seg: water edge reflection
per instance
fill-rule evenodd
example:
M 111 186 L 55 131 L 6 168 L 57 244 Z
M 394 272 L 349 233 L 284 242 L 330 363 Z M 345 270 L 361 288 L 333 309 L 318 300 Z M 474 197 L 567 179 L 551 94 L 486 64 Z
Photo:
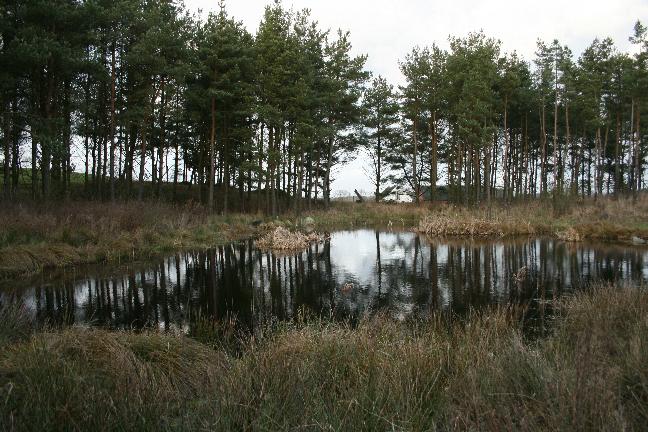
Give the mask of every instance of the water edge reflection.
M 519 239 L 503 241 L 430 240 L 411 232 L 385 232 L 369 230 L 335 231 L 329 240 L 296 254 L 278 255 L 258 250 L 250 239 L 205 251 L 178 254 L 140 266 L 115 269 L 90 266 L 63 273 L 47 272 L 27 283 L 27 287 L 0 289 L 0 303 L 21 303 L 40 321 L 63 325 L 77 324 L 136 329 L 155 327 L 166 330 L 175 329 L 190 333 L 198 317 L 220 320 L 235 318 L 238 326 L 248 330 L 270 320 L 293 320 L 300 309 L 332 319 L 355 319 L 370 312 L 385 311 L 396 319 L 420 319 L 439 309 L 462 315 L 471 309 L 496 304 L 525 304 L 529 308 L 528 319 L 543 330 L 545 317 L 551 314 L 551 303 L 546 301 L 581 288 L 596 280 L 645 282 L 648 278 L 647 249 L 563 242 L 553 239 Z

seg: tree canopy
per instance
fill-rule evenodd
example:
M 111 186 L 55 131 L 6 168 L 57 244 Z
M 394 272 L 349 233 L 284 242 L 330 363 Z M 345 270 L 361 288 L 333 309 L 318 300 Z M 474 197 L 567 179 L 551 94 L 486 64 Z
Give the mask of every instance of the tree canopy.
M 314 205 L 329 205 L 336 167 L 363 153 L 377 201 L 389 185 L 409 192 L 416 202 L 439 199 L 437 184 L 447 186 L 449 200 L 468 203 L 533 196 L 635 193 L 645 187 L 646 141 L 640 120 L 648 105 L 648 30 L 638 21 L 629 38 L 636 48 L 634 54 L 620 52 L 611 39 L 596 39 L 578 58 L 558 41 L 538 41 L 536 56 L 530 61 L 504 51 L 501 43 L 481 32 L 450 38 L 448 51 L 436 45 L 413 48 L 399 64 L 405 81 L 399 87 L 365 69 L 367 57 L 354 55 L 349 32 L 322 28 L 307 10 L 288 10 L 279 0 L 268 4 L 255 35 L 229 14 L 222 0 L 218 11 L 201 20 L 189 13 L 181 2 L 169 0 L 7 0 L 0 5 L 0 96 L 3 199 L 159 199 L 200 201 L 215 211 L 260 211 L 273 214 L 290 209 L 298 212 Z

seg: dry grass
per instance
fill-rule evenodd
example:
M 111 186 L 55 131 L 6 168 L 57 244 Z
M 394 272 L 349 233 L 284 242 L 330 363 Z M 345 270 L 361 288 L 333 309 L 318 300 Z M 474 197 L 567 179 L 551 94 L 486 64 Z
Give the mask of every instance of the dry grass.
M 359 203 L 335 202 L 330 209 L 308 212 L 307 215 L 313 218 L 317 227 L 321 229 L 329 229 L 373 227 L 380 227 L 409 228 L 417 225 L 420 219 L 430 212 L 430 208 L 427 204 L 419 206 L 412 204 L 378 203 L 369 202 L 360 204 Z
M 416 230 L 431 236 L 500 237 L 526 235 L 551 235 L 566 241 L 576 241 L 593 240 L 630 243 L 633 236 L 644 238 L 648 237 L 648 197 L 642 195 L 636 203 L 629 199 L 602 198 L 574 203 L 560 215 L 554 215 L 551 202 L 533 201 L 512 204 L 508 206 L 498 205 L 469 208 L 450 205 L 441 205 L 431 208 L 420 221 Z
M 97 262 L 142 259 L 161 253 L 186 249 L 205 249 L 233 240 L 258 236 L 279 226 L 294 229 L 300 227 L 303 219 L 289 213 L 276 220 L 253 214 L 234 214 L 227 217 L 211 214 L 199 205 L 177 206 L 154 202 L 130 203 L 72 202 L 35 205 L 18 204 L 2 206 L 0 212 L 0 277 L 9 277 L 36 272 L 48 267 L 58 267 Z M 395 205 L 380 204 L 363 206 L 345 205 L 336 206 L 329 211 L 316 211 L 311 213 L 319 229 L 358 227 L 367 225 L 386 226 L 392 217 L 394 226 L 411 227 L 426 210 L 410 206 L 402 207 Z M 287 243 L 279 241 L 273 249 L 302 248 L 304 238 L 299 237 Z M 257 226 L 252 226 L 251 221 L 267 221 Z M 321 239 L 308 234 L 308 242 Z
M 257 236 L 266 232 L 265 224 L 255 227 L 249 225 L 253 220 L 270 221 L 258 215 L 233 215 L 226 217 L 211 214 L 202 207 L 194 205 L 176 206 L 159 203 L 122 203 L 114 204 L 93 202 L 75 203 L 45 205 L 5 205 L 0 207 L 0 277 L 38 271 L 46 267 L 148 257 L 155 254 L 184 249 L 205 249 L 231 240 Z M 552 235 L 569 241 L 596 240 L 630 243 L 633 236 L 648 239 L 648 196 L 642 194 L 636 203 L 629 199 L 602 198 L 571 203 L 560 216 L 554 216 L 551 202 L 536 200 L 508 205 L 469 207 L 439 203 L 417 206 L 413 204 L 337 203 L 329 210 L 308 212 L 301 216 L 311 216 L 318 231 L 369 227 L 378 228 L 414 229 L 432 236 L 497 237 L 519 235 Z M 288 213 L 266 225 L 273 227 L 282 226 L 294 230 L 302 225 L 302 217 Z M 298 239 L 295 244 L 304 244 Z
M 123 203 L 115 204 L 86 202 L 47 206 L 26 206 L 22 205 L 4 206 L 0 212 L 0 277 L 38 271 L 46 267 L 71 265 L 103 261 L 115 261 L 123 259 L 143 258 L 159 253 L 177 250 L 209 248 L 233 239 L 255 235 L 256 229 L 249 225 L 256 215 L 238 215 L 227 217 L 212 215 L 199 206 L 176 206 L 152 203 Z
M 255 241 L 255 245 L 262 250 L 289 251 L 301 250 L 306 248 L 313 243 L 324 241 L 326 237 L 325 235 L 316 233 L 305 233 L 296 231 L 292 232 L 284 227 L 279 226 L 275 228 Z
M 553 335 L 533 343 L 522 337 L 514 314 L 501 310 L 475 315 L 464 321 L 447 321 L 439 317 L 416 323 L 400 323 L 381 316 L 362 321 L 357 328 L 323 322 L 284 327 L 248 340 L 237 356 L 221 348 L 213 349 L 185 337 L 152 333 L 139 334 L 77 329 L 37 334 L 30 339 L 11 343 L 0 351 L 0 429 L 9 430 L 485 430 L 555 431 L 592 430 L 622 431 L 643 430 L 648 421 L 648 293 L 640 287 L 604 286 L 561 302 Z
M 566 230 L 557 232 L 555 236 L 561 240 L 569 242 L 580 242 L 584 240 L 582 234 L 574 227 L 569 226 Z
M 538 230 L 529 223 L 524 224 L 519 222 L 496 220 L 472 219 L 459 219 L 447 215 L 433 216 L 427 216 L 419 222 L 418 231 L 427 235 L 435 237 L 444 236 L 494 237 L 500 237 L 518 235 L 529 235 L 540 234 L 543 230 Z

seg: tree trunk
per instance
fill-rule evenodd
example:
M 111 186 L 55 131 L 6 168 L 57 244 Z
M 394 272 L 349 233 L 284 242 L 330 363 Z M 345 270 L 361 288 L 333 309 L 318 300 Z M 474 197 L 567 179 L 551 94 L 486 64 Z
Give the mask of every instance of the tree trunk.
M 142 201 L 143 199 L 144 182 L 146 149 L 146 124 L 143 124 L 141 130 L 140 145 L 140 149 L 141 153 L 140 158 L 139 176 L 138 178 L 139 182 L 138 187 L 138 201 Z
M 528 131 L 528 115 L 529 114 L 525 113 L 524 122 L 525 120 L 524 129 L 524 151 L 522 159 L 523 159 L 524 172 L 523 190 L 523 195 L 528 195 L 530 191 L 529 190 L 529 154 Z
M 558 160 L 558 145 L 559 147 L 558 138 L 558 64 L 559 63 L 555 62 L 555 77 L 554 81 L 555 85 L 554 112 L 554 123 L 553 146 L 553 157 L 554 183 L 553 181 L 554 197 L 557 191 L 556 190 L 559 184 L 558 177 L 559 173 Z
M 542 149 L 541 160 L 541 181 L 540 194 L 542 195 L 547 192 L 547 151 L 546 128 L 545 106 L 544 97 L 542 102 L 541 117 L 541 136 Z
M 149 114 L 145 116 L 141 130 L 141 147 L 139 179 L 138 198 L 139 201 L 143 201 L 144 182 L 146 150 L 147 147 L 146 142 L 146 132 L 147 126 L 150 122 L 153 115 L 155 101 L 156 101 L 159 94 L 160 88 L 158 88 L 152 98 L 150 104 L 150 109 Z M 152 160 L 154 155 L 152 151 Z M 155 171 L 153 171 L 152 174 L 153 175 Z
M 304 167 L 304 155 L 303 151 L 300 151 L 298 156 L 299 158 L 299 172 L 297 182 L 297 188 L 295 200 L 297 209 L 297 215 L 300 216 L 302 208 L 302 191 L 303 187 Z
M 174 140 L 174 165 L 173 188 L 173 193 L 172 191 L 173 202 L 177 201 L 177 185 L 178 181 L 179 159 L 179 151 L 178 140 L 177 135 Z
M 260 128 L 260 136 L 258 148 L 258 173 L 257 200 L 257 212 L 261 210 L 261 203 L 263 180 L 263 162 L 264 130 L 264 123 L 261 123 Z
M 110 198 L 112 202 L 115 202 L 115 138 L 115 111 L 116 89 L 116 75 L 115 42 L 113 42 L 111 52 L 111 83 L 110 128 L 109 141 L 110 139 L 110 158 L 109 162 L 110 166 L 109 172 L 110 180 Z
M 209 152 L 210 156 L 210 169 L 209 186 L 208 207 L 211 212 L 214 208 L 214 194 L 215 168 L 215 143 L 216 121 L 216 103 L 215 96 L 212 96 L 211 101 L 211 117 L 210 140 L 210 148 Z
M 50 171 L 52 155 L 52 141 L 54 140 L 54 136 L 52 124 L 52 108 L 54 93 L 54 77 L 50 65 L 48 68 L 47 92 L 44 104 L 45 130 L 47 131 L 47 135 L 45 139 L 41 141 L 41 146 L 42 158 L 41 162 L 42 184 L 42 189 L 43 197 L 45 200 L 49 199 L 51 182 L 51 173 Z
M 635 192 L 634 197 L 636 201 L 637 195 L 641 188 L 641 159 L 640 155 L 641 149 L 640 121 L 640 110 L 637 105 L 635 116 L 635 134 L 634 134 L 636 143 L 635 146 L 635 181 L 634 188 Z
M 509 147 L 510 143 L 508 127 L 508 111 L 507 107 L 508 103 L 508 98 L 506 95 L 504 102 L 504 138 L 505 142 L 504 149 L 503 161 L 504 177 L 504 197 L 508 198 L 510 183 L 509 160 Z
M 380 124 L 378 124 L 377 135 L 376 161 L 375 171 L 376 177 L 375 201 L 376 203 L 380 201 L 380 191 L 382 168 L 382 148 Z
M 160 139 L 158 151 L 158 180 L 156 188 L 156 194 L 158 199 L 160 199 L 162 195 L 162 185 L 163 181 L 165 164 L 164 155 L 166 144 L 166 100 L 165 81 L 165 77 L 161 77 L 161 96 L 160 119 L 159 121 L 160 125 Z
M 595 146 L 596 150 L 595 173 L 595 191 L 594 193 L 596 198 L 600 194 L 602 174 L 601 173 L 601 148 L 602 144 L 600 127 L 596 130 Z
M 614 190 L 615 194 L 619 194 L 621 191 L 621 163 L 620 158 L 621 136 L 621 123 L 620 112 L 616 112 L 616 128 L 615 151 L 615 165 L 614 170 L 615 174 L 614 183 Z
M 491 203 L 491 179 L 492 175 L 491 168 L 492 170 L 491 159 L 492 147 L 488 146 L 485 146 L 484 151 L 484 187 L 486 194 L 486 200 L 489 207 Z M 494 133 L 493 144 L 493 149 L 496 145 L 496 135 L 498 134 Z
M 12 141 L 13 140 L 11 163 L 12 161 L 12 196 L 15 197 L 18 195 L 19 184 L 20 170 L 19 160 L 20 154 L 20 143 L 22 132 L 21 126 L 17 122 L 14 118 L 13 125 Z M 14 110 L 17 110 L 17 102 L 18 101 L 14 100 Z
M 64 87 L 65 91 L 64 96 L 64 119 L 63 142 L 63 156 L 61 166 L 61 177 L 63 188 L 63 194 L 65 199 L 68 200 L 70 196 L 70 182 L 71 168 L 70 164 L 71 154 L 71 146 L 72 122 L 71 118 L 72 112 L 70 101 L 70 86 L 69 82 L 66 82 Z
M 228 138 L 225 134 L 225 132 L 222 133 L 221 139 L 223 143 L 223 159 L 222 157 L 224 168 L 223 195 L 223 214 L 227 216 L 229 209 L 229 201 L 228 197 L 230 184 L 230 169 L 228 157 Z
M 438 178 L 438 143 L 437 139 L 436 116 L 436 111 L 432 111 L 432 121 L 430 125 L 431 139 L 431 154 L 430 160 L 431 164 L 430 171 L 430 201 L 433 202 L 436 200 L 436 192 L 437 190 L 436 185 Z
M 11 195 L 10 180 L 11 150 L 12 145 L 11 132 L 11 105 L 8 100 L 5 104 L 3 128 L 4 148 L 4 162 L 3 167 L 4 195 L 5 199 L 9 200 Z
M 326 171 L 324 185 L 324 192 L 325 208 L 329 209 L 330 205 L 330 175 L 332 167 L 333 146 L 334 142 L 334 136 L 330 136 L 328 142 L 327 156 L 326 167 Z
M 280 189 L 280 176 L 278 172 L 278 167 L 279 151 L 282 138 L 282 128 L 277 128 L 274 133 L 274 137 L 273 150 L 271 154 L 272 162 L 271 176 L 270 179 L 272 185 L 271 188 L 271 212 L 272 216 L 277 216 L 277 189 Z
M 32 159 L 31 168 L 31 191 L 32 199 L 36 200 L 38 193 L 38 171 L 37 167 L 38 161 L 38 129 L 35 134 L 32 126 L 31 135 L 31 155 Z
M 569 110 L 569 106 L 568 102 L 565 102 L 565 153 L 566 157 L 569 151 L 570 145 L 570 131 Z M 563 159 L 562 154 L 562 148 L 561 151 L 560 160 L 561 168 L 559 180 L 559 186 L 562 192 L 564 187 L 565 175 L 564 173 L 566 164 Z
M 419 114 L 415 113 L 415 117 L 413 121 L 413 142 L 414 146 L 413 155 L 413 185 L 415 197 L 415 201 L 417 205 L 420 204 L 420 188 L 418 180 L 417 164 L 418 154 L 418 142 L 417 131 L 418 115 Z

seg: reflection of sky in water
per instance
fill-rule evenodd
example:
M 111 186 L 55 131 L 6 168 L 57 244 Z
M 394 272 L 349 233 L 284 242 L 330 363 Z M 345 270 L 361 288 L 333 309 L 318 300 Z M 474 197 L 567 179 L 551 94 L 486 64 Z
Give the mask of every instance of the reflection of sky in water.
M 225 318 L 234 315 L 249 328 L 266 319 L 291 320 L 300 308 L 306 307 L 313 312 L 340 318 L 360 315 L 369 311 L 386 310 L 395 318 L 423 317 L 433 310 L 449 310 L 462 314 L 474 307 L 495 304 L 525 302 L 559 295 L 585 285 L 594 280 L 648 280 L 648 253 L 646 249 L 569 244 L 550 239 L 525 239 L 489 242 L 445 240 L 428 240 L 411 232 L 380 232 L 363 230 L 333 232 L 329 242 L 315 245 L 303 252 L 278 256 L 256 250 L 251 241 L 235 243 L 204 252 L 185 253 L 138 266 L 132 265 L 112 269 L 97 265 L 62 271 L 46 272 L 28 281 L 10 281 L 4 286 L 18 289 L 0 288 L 0 303 L 19 302 L 36 316 L 53 322 L 84 323 L 122 327 L 152 326 L 161 328 L 190 330 L 195 317 Z M 528 276 L 523 282 L 515 282 L 514 276 L 523 266 L 528 268 Z
M 331 239 L 331 260 L 338 273 L 338 283 L 346 283 L 345 277 L 352 278 L 354 282 L 364 285 L 369 285 L 375 282 L 376 276 L 377 257 L 376 232 L 372 230 L 358 230 L 354 231 L 343 231 L 332 234 Z M 406 246 L 410 246 L 415 237 L 412 233 L 384 233 L 379 233 L 379 245 L 382 265 L 393 264 L 395 260 L 407 259 L 409 254 Z

